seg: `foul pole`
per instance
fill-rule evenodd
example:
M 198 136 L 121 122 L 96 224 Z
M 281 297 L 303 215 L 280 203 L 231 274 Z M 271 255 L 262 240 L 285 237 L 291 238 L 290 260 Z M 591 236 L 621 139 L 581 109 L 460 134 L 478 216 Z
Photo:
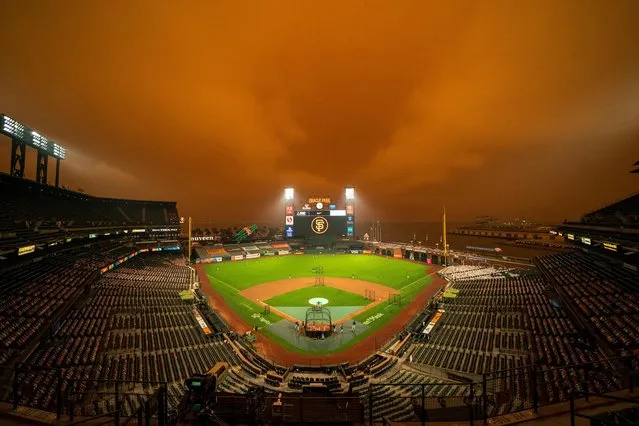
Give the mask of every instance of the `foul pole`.
M 191 244 L 192 244 L 191 240 L 192 236 L 191 237 L 192 229 L 192 220 L 190 216 L 189 215 L 188 222 L 188 247 L 187 260 L 187 264 L 190 265 L 191 263 Z
M 447 248 L 446 227 L 446 211 L 445 206 L 444 204 L 443 211 L 443 218 L 442 222 L 443 230 L 443 234 L 444 262 L 444 266 L 447 266 Z

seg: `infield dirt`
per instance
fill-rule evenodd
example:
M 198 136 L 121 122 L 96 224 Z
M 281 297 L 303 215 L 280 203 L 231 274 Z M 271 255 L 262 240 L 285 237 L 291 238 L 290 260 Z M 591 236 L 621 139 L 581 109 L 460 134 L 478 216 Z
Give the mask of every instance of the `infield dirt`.
M 291 278 L 264 283 L 253 286 L 240 292 L 241 295 L 252 300 L 266 300 L 277 295 L 297 290 L 301 288 L 314 286 L 313 278 Z M 333 277 L 327 277 L 325 280 L 325 285 L 360 295 L 365 296 L 365 290 L 370 290 L 374 291 L 377 299 L 387 299 L 389 293 L 399 293 L 395 289 L 376 283 L 354 279 Z
M 366 290 L 374 292 L 376 300 L 356 311 L 334 322 L 338 325 L 345 322 L 350 319 L 355 317 L 361 313 L 374 307 L 388 299 L 388 294 L 398 292 L 393 289 L 380 284 L 360 280 L 334 277 L 327 277 L 325 285 L 356 294 L 366 296 Z M 297 290 L 306 287 L 311 287 L 315 285 L 313 278 L 295 278 L 279 280 L 256 285 L 240 292 L 241 295 L 261 305 L 265 305 L 263 301 L 278 295 Z M 271 311 L 290 321 L 295 322 L 299 320 L 271 306 Z

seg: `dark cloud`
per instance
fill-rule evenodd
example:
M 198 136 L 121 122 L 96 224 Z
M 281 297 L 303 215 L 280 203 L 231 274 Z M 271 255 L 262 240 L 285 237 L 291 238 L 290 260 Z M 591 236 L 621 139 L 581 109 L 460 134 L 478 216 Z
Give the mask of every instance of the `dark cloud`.
M 562 220 L 634 191 L 637 179 L 625 172 L 639 155 L 639 53 L 638 3 L 634 1 L 438 2 L 367 1 L 337 2 L 227 2 L 187 1 L 169 5 L 148 1 L 125 2 L 43 1 L 35 3 L 15 1 L 4 2 L 0 22 L 5 57 L 0 68 L 0 109 L 70 147 L 62 170 L 63 183 L 100 195 L 178 200 L 182 213 L 214 221 L 265 220 L 276 215 L 283 186 L 295 185 L 299 193 L 339 195 L 345 185 L 356 185 L 365 217 L 375 214 L 393 220 L 437 220 L 441 204 L 446 203 L 452 219 L 465 220 L 481 214 L 525 215 L 547 220 Z M 0 144 L 2 170 L 7 170 L 8 142 Z

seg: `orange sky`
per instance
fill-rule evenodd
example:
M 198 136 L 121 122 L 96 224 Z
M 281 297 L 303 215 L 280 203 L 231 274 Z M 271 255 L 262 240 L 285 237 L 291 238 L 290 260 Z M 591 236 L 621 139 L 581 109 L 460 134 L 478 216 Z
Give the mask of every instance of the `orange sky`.
M 282 187 L 293 184 L 300 194 L 338 196 L 348 184 L 357 187 L 360 220 L 376 215 L 385 220 L 437 220 L 444 202 L 451 220 L 470 220 L 477 215 L 524 216 L 552 222 L 573 217 L 638 190 L 638 176 L 627 173 L 639 155 L 639 1 L 487 1 L 227 1 L 38 1 L 4 0 L 0 20 L 3 59 L 0 63 L 0 110 L 68 147 L 68 158 L 62 165 L 62 183 L 96 195 L 177 200 L 181 213 L 201 220 L 250 222 L 280 219 Z M 0 137 L 0 168 L 8 171 L 10 140 Z M 28 157 L 32 177 L 36 157 Z

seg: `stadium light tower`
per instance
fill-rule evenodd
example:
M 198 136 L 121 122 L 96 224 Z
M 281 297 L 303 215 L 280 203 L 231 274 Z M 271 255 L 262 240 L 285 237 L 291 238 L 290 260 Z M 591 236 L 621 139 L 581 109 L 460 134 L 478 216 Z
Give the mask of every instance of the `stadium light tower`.
M 345 196 L 346 200 L 354 200 L 355 198 L 355 193 L 354 188 L 350 187 L 347 187 L 345 190 Z
M 345 198 L 347 221 L 347 234 L 346 234 L 349 239 L 354 239 L 355 235 L 355 191 L 353 187 L 345 187 Z
M 56 160 L 55 181 L 55 187 L 59 186 L 60 160 L 66 159 L 66 149 L 35 130 L 17 122 L 17 121 L 6 115 L 0 113 L 0 133 L 12 139 L 11 157 L 10 166 L 10 175 L 15 177 L 24 178 L 25 169 L 26 149 L 27 146 L 37 150 L 37 157 L 36 180 L 37 183 L 47 184 L 48 162 L 50 156 Z
M 286 238 L 292 238 L 294 235 L 294 215 L 295 209 L 294 205 L 295 203 L 294 198 L 295 192 L 293 187 L 289 187 L 284 189 L 285 220 L 284 234 Z
M 294 188 L 288 187 L 290 188 L 285 188 L 284 195 L 285 202 L 286 201 L 290 201 L 294 199 Z

